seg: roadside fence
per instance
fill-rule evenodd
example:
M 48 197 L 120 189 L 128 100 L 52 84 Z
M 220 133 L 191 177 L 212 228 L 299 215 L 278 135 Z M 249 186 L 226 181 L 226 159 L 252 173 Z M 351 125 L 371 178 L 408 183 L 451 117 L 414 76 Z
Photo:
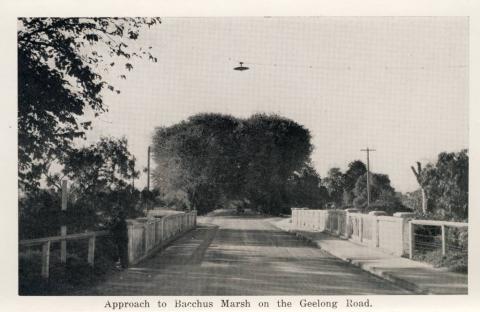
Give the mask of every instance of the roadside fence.
M 407 256 L 411 258 L 417 253 L 423 253 L 438 249 L 444 255 L 454 252 L 467 252 L 468 223 L 425 220 L 413 220 L 414 214 L 409 212 L 398 212 L 391 216 L 382 211 L 372 211 L 367 214 L 360 213 L 358 209 L 353 208 L 342 210 L 316 210 L 305 208 L 292 208 L 292 224 L 295 230 L 303 231 L 324 232 L 350 240 L 370 247 L 377 248 L 388 253 L 399 256 Z

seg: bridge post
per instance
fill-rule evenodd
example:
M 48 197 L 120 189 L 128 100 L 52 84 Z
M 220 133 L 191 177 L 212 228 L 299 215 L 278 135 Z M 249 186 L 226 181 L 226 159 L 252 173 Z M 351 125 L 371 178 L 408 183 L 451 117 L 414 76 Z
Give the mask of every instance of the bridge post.
M 415 238 L 414 229 L 414 225 L 411 220 L 410 222 L 409 220 L 409 242 L 410 240 L 409 249 L 409 258 L 412 259 L 413 257 L 413 253 L 415 245 Z
M 359 238 L 360 242 L 363 242 L 363 214 L 359 219 Z
M 154 240 L 153 240 L 155 248 L 158 244 L 159 240 L 159 229 L 158 229 L 160 225 L 160 220 L 159 220 L 155 218 L 155 219 L 152 220 L 153 223 L 152 223 L 154 234 Z
M 402 250 L 401 255 L 405 255 L 406 256 L 409 251 L 410 242 L 409 241 L 409 219 L 410 221 L 413 217 L 414 219 L 415 214 L 411 212 L 397 212 L 393 214 L 394 217 L 401 218 L 402 236 L 401 235 L 402 245 Z
M 49 267 L 50 253 L 50 249 L 51 243 L 49 240 L 42 245 L 42 259 L 41 274 L 42 278 L 47 279 L 49 278 Z
M 148 220 L 143 223 L 143 228 L 144 236 L 143 234 L 144 242 L 144 254 L 147 254 L 149 250 L 149 235 L 148 224 Z
M 165 216 L 161 218 L 161 224 L 162 228 L 161 233 L 161 240 L 164 241 L 165 239 Z
M 132 220 L 126 220 L 127 224 L 128 240 L 128 263 L 131 264 L 133 263 L 135 259 L 134 252 L 134 222 L 136 221 Z
M 344 210 L 345 212 L 345 220 L 346 218 L 345 225 L 345 236 L 347 239 L 350 238 L 351 235 L 353 230 L 352 227 L 352 219 L 350 215 L 352 213 L 358 213 L 359 211 L 358 209 L 354 208 L 348 208 Z
M 336 211 L 337 219 L 337 235 L 340 236 L 341 236 L 342 232 L 341 234 L 341 226 L 343 214 L 338 210 Z
M 88 254 L 87 259 L 88 257 L 88 262 L 92 267 L 94 266 L 95 248 L 95 244 L 96 238 L 94 234 L 90 239 L 89 237 L 88 250 Z

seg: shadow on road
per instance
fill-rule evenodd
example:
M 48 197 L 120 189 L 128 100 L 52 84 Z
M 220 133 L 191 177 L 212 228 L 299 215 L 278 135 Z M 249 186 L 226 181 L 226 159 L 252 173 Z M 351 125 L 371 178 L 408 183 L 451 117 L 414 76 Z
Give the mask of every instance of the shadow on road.
M 84 292 L 85 295 L 261 295 L 354 295 L 377 294 L 407 294 L 404 290 L 349 265 L 289 233 L 280 231 L 269 224 L 263 216 L 236 217 L 231 215 L 223 216 L 216 215 L 200 218 L 202 222 L 197 229 L 188 233 L 160 253 L 114 276 L 94 289 Z

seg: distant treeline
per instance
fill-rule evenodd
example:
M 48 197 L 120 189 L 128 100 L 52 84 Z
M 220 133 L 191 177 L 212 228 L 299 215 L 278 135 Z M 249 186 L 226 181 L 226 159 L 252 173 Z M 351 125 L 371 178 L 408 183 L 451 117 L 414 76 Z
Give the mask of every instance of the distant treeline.
M 313 149 L 310 131 L 292 120 L 273 114 L 257 114 L 245 119 L 220 114 L 206 113 L 196 115 L 169 127 L 161 127 L 156 129 L 153 141 L 154 160 L 157 166 L 153 175 L 156 186 L 162 195 L 162 200 L 166 205 L 184 209 L 195 209 L 203 213 L 222 207 L 248 207 L 257 211 L 271 214 L 290 213 L 290 207 L 325 208 L 329 206 L 339 208 L 354 206 L 361 208 L 366 208 L 366 166 L 360 161 L 351 162 L 345 175 L 337 168 L 332 168 L 323 182 L 312 165 L 310 157 Z M 371 186 L 372 204 L 369 209 L 385 210 L 392 212 L 406 209 L 396 195 L 387 175 L 373 173 Z
M 228 115 L 206 113 L 195 115 L 172 126 L 156 128 L 153 140 L 153 158 L 156 164 L 153 177 L 156 188 L 161 195 L 159 199 L 165 205 L 182 209 L 195 209 L 203 213 L 219 208 L 231 207 L 250 208 L 260 212 L 272 214 L 289 213 L 291 207 L 325 208 L 329 207 L 341 209 L 355 207 L 364 211 L 381 210 L 391 213 L 411 210 L 439 218 L 462 219 L 468 215 L 468 150 L 457 153 L 440 153 L 437 164 L 428 164 L 420 174 L 420 182 L 428 195 L 429 209 L 424 211 L 418 204 L 418 192 L 405 195 L 395 191 L 388 176 L 380 173 L 370 173 L 370 204 L 367 208 L 367 168 L 361 160 L 352 161 L 344 173 L 338 168 L 331 168 L 323 180 L 315 170 L 310 158 L 313 148 L 309 130 L 292 120 L 275 114 L 255 114 L 247 118 L 239 118 Z

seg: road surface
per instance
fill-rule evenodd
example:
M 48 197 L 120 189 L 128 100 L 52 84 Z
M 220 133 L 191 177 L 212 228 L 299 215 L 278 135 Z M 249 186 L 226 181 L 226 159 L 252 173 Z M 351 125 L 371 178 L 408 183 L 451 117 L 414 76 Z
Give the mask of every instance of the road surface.
M 217 211 L 207 216 L 198 218 L 198 228 L 186 234 L 160 253 L 128 269 L 108 277 L 105 281 L 90 289 L 81 291 L 82 295 L 173 295 L 177 296 L 204 295 L 353 295 L 378 294 L 409 294 L 393 284 L 373 276 L 334 257 L 289 233 L 283 232 L 271 225 L 268 217 L 253 215 L 238 216 L 227 211 Z

